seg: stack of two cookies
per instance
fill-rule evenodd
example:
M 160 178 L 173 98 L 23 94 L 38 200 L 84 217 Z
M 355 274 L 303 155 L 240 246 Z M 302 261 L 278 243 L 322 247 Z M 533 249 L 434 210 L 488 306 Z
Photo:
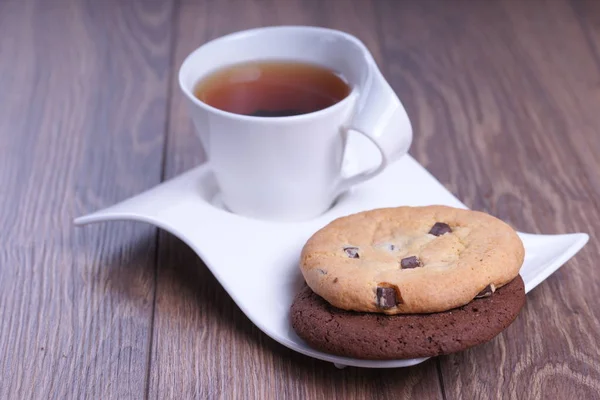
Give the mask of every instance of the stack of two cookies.
M 524 283 L 518 273 L 524 259 L 524 248 L 515 231 L 503 221 L 484 213 L 441 206 L 403 207 L 368 211 L 335 220 L 312 236 L 302 250 L 300 266 L 308 286 L 298 294 L 291 308 L 292 325 L 298 335 L 310 345 L 322 351 L 338 355 L 364 359 L 397 359 L 434 356 L 460 351 L 490 340 L 513 322 L 525 301 Z

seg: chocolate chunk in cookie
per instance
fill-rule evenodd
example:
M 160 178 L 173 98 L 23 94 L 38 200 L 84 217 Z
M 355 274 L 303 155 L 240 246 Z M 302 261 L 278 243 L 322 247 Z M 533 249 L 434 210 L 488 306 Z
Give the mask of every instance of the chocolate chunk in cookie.
M 377 306 L 382 309 L 388 309 L 394 307 L 402 302 L 401 297 L 399 294 L 399 290 L 395 287 L 385 286 L 378 286 L 376 290 L 377 302 Z
M 480 292 L 474 297 L 477 298 L 483 298 L 491 296 L 494 292 L 495 292 L 496 288 L 494 284 L 489 284 Z
M 344 251 L 349 258 L 360 258 L 357 247 L 346 247 L 345 246 Z
M 423 267 L 421 262 L 417 256 L 409 256 L 411 257 L 406 257 L 402 259 L 400 263 L 403 270 L 404 269 L 410 269 L 419 267 Z
M 441 222 L 436 222 L 430 230 L 429 233 L 435 236 L 439 236 L 452 232 L 452 230 L 448 224 Z

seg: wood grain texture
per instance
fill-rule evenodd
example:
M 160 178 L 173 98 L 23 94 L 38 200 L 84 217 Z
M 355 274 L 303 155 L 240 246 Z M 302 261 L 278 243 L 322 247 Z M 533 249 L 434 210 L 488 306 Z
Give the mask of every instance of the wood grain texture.
M 450 398 L 595 398 L 600 393 L 599 344 L 600 311 L 598 305 L 600 290 L 592 257 L 600 251 L 593 235 L 598 228 L 598 189 L 600 161 L 600 113 L 600 67 L 598 60 L 600 2 L 533 1 L 517 2 L 508 0 L 486 2 L 454 1 L 451 7 L 441 7 L 441 2 L 378 2 L 380 15 L 395 15 L 395 19 L 383 17 L 383 51 L 386 55 L 392 83 L 406 104 L 417 134 L 412 153 L 439 179 L 470 207 L 492 213 L 508 221 L 519 230 L 539 233 L 590 232 L 593 238 L 583 252 L 530 294 L 526 308 L 511 327 L 489 344 L 456 355 L 440 358 L 445 396 Z
M 151 357 L 149 398 L 297 399 L 316 398 L 364 399 L 372 397 L 389 398 L 439 399 L 441 395 L 435 363 L 429 362 L 411 369 L 384 370 L 336 369 L 332 364 L 315 360 L 293 352 L 273 341 L 252 325 L 193 252 L 179 240 L 168 234 L 161 234 L 159 244 L 159 265 L 153 347 Z M 373 6 L 370 2 L 338 0 L 325 2 L 294 0 L 278 1 L 236 0 L 224 2 L 182 2 L 179 11 L 173 71 L 177 69 L 187 54 L 208 40 L 235 31 L 263 25 L 290 24 L 310 24 L 345 29 L 363 39 L 378 60 L 382 60 Z M 202 162 L 204 155 L 189 118 L 183 97 L 176 88 L 172 97 L 165 166 L 166 178 L 174 176 Z M 268 17 L 260 10 L 272 10 Z M 175 75 L 171 84 L 176 86 Z
M 121 223 L 74 229 L 72 218 L 112 204 L 159 183 L 167 106 L 171 4 L 160 1 L 28 1 L 0 1 L 0 370 L 0 399 L 110 399 L 143 398 L 145 394 L 155 272 L 156 230 L 147 226 Z

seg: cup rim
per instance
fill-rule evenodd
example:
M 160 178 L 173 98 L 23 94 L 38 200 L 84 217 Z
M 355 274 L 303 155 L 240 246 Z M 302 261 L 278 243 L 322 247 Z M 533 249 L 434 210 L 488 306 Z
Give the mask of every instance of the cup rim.
M 264 117 L 239 114 L 219 109 L 208 104 L 198 99 L 193 93 L 193 89 L 184 84 L 183 79 L 183 72 L 186 66 L 194 55 L 207 45 L 238 39 L 248 36 L 269 31 L 293 30 L 318 32 L 337 35 L 352 42 L 361 49 L 365 57 L 366 63 L 375 63 L 370 53 L 364 44 L 358 38 L 343 31 L 332 29 L 313 26 L 291 25 L 282 25 L 278 26 L 272 26 L 255 28 L 234 32 L 211 40 L 198 47 L 188 54 L 182 63 L 179 69 L 178 80 L 180 89 L 188 99 L 195 105 L 215 114 L 222 116 L 250 122 L 258 122 L 260 123 L 271 122 L 285 123 L 290 122 L 297 122 L 305 119 L 319 117 L 324 117 L 334 112 L 343 107 L 359 93 L 356 85 L 351 85 L 351 90 L 345 98 L 332 105 L 320 110 L 298 115 L 288 116 Z

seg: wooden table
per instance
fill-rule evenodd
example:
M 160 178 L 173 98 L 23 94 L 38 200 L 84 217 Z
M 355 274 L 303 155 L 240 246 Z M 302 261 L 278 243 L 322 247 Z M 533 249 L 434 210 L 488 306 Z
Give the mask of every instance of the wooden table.
M 600 248 L 593 235 L 600 227 L 600 1 L 430 0 L 263 0 L 192 1 L 140 0 L 0 0 L 0 398 L 181 399 L 343 398 L 488 399 L 504 398 L 591 399 L 600 397 L 600 271 L 597 258 Z M 468 206 L 500 216 L 519 230 L 537 233 L 589 232 L 593 236 L 584 250 L 529 295 L 527 305 L 513 325 L 490 343 L 458 354 L 435 358 L 413 368 L 390 370 L 336 369 L 330 364 L 299 355 L 274 342 L 251 324 L 191 250 L 179 240 L 152 227 L 133 223 L 110 223 L 75 229 L 71 219 L 137 194 L 202 162 L 204 157 L 177 86 L 176 73 L 185 55 L 209 39 L 237 30 L 272 24 L 310 24 L 344 29 L 365 41 L 407 108 L 416 132 L 411 153 Z

